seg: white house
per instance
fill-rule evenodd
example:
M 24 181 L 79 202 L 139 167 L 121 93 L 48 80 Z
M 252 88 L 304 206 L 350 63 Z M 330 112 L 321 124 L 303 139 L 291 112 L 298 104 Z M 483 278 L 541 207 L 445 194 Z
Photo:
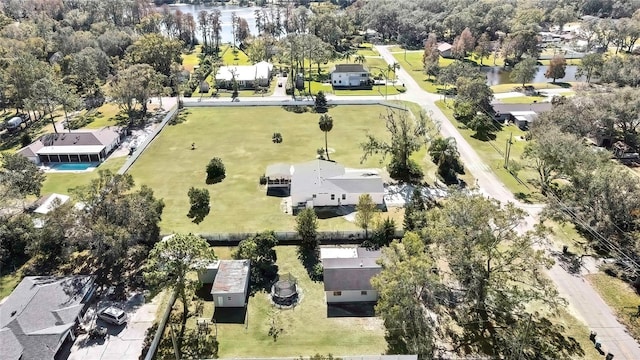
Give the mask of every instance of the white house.
M 384 204 L 384 188 L 382 179 L 377 170 L 369 169 L 349 169 L 337 163 L 318 159 L 312 161 L 288 166 L 290 173 L 289 179 L 286 174 L 287 164 L 276 164 L 268 168 L 265 174 L 271 186 L 281 187 L 283 182 L 287 182 L 290 178 L 289 189 L 292 207 L 312 207 L 335 206 L 356 205 L 361 194 L 369 194 L 372 198 L 373 202 L 379 205 Z
M 370 89 L 372 88 L 369 71 L 361 64 L 337 64 L 331 74 L 331 83 L 334 88 L 347 88 Z
M 77 163 L 100 162 L 104 161 L 111 152 L 117 148 L 120 143 L 121 135 L 118 129 L 108 128 L 92 131 L 87 130 L 49 134 L 44 135 L 29 145 L 19 150 L 18 153 L 26 157 L 33 162 L 37 164 L 44 163 Z
M 323 277 L 325 294 L 327 303 L 375 302 L 378 298 L 378 293 L 372 286 L 370 280 L 375 276 L 380 273 L 381 267 L 377 262 L 381 255 L 379 250 L 369 250 L 365 248 L 357 247 L 324 247 L 320 249 L 320 254 L 323 266 Z
M 233 86 L 234 79 L 240 89 L 251 89 L 257 86 L 265 87 L 269 85 L 272 74 L 273 64 L 263 61 L 252 65 L 244 65 L 224 66 L 220 67 L 215 75 L 215 81 L 219 87 L 231 89 Z
M 247 303 L 248 292 L 250 276 L 250 260 L 220 260 L 217 265 L 217 269 L 211 290 L 211 294 L 216 307 L 245 307 Z

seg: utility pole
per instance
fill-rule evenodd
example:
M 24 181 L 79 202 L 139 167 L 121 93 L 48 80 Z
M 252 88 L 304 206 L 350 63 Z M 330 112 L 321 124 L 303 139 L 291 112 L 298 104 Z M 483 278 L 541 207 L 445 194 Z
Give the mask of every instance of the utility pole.
M 512 133 L 510 133 L 510 136 L 508 140 L 507 141 L 505 149 L 505 157 L 504 168 L 507 169 L 508 169 L 509 163 L 510 151 L 512 143 Z

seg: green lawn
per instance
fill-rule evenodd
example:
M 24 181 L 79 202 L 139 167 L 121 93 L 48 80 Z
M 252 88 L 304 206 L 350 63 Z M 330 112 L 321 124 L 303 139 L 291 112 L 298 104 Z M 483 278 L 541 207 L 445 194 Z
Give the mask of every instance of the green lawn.
M 554 84 L 551 82 L 546 82 L 544 83 L 528 83 L 524 85 L 534 86 L 533 87 L 538 90 L 543 89 L 553 89 L 566 88 L 568 84 L 568 86 L 572 86 L 572 83 L 559 83 Z M 490 86 L 494 93 L 499 93 L 510 92 L 515 91 L 515 88 L 523 86 L 521 84 L 510 83 L 506 84 L 502 84 Z
M 640 297 L 632 288 L 629 284 L 617 278 L 612 277 L 606 274 L 600 273 L 586 276 L 589 281 L 615 313 L 619 321 L 625 325 L 630 333 L 636 340 L 640 340 L 640 318 L 637 314 L 640 303 Z
M 80 186 L 87 185 L 90 181 L 98 176 L 98 170 L 110 170 L 113 172 L 117 172 L 127 159 L 127 157 L 120 157 L 116 158 L 110 159 L 103 163 L 94 171 L 77 173 L 69 172 L 47 173 L 41 191 L 42 194 L 54 193 L 69 194 L 69 189 Z
M 188 53 L 183 53 L 182 56 L 182 64 L 185 70 L 192 72 L 195 66 L 200 64 L 199 57 L 198 57 L 201 52 L 201 46 L 199 45 L 194 48 L 194 50 Z
M 166 205 L 161 225 L 163 232 L 227 232 L 272 230 L 290 230 L 294 228 L 296 218 L 281 211 L 281 199 L 276 197 L 266 197 L 264 188 L 257 182 L 268 164 L 280 162 L 293 163 L 314 160 L 317 149 L 324 146 L 324 137 L 318 126 L 318 114 L 311 113 L 297 114 L 286 111 L 279 107 L 252 107 L 248 108 L 189 108 L 186 122 L 166 128 L 138 160 L 130 171 L 137 183 L 149 185 L 158 197 L 163 198 Z M 340 106 L 329 110 L 334 120 L 333 130 L 328 134 L 329 147 L 335 149 L 331 158 L 349 167 L 381 167 L 378 157 L 361 164 L 360 160 L 362 153 L 359 144 L 365 141 L 367 133 L 386 139 L 388 135 L 380 116 L 387 109 L 380 106 Z M 186 216 L 189 207 L 187 193 L 190 187 L 208 188 L 211 195 L 211 212 L 200 225 L 194 225 Z M 226 167 L 227 177 L 219 184 L 205 185 L 205 166 L 213 156 L 220 156 Z M 320 229 L 355 229 L 356 225 L 339 217 L 320 220 Z M 283 135 L 283 144 L 273 144 L 270 138 L 275 131 Z M 191 151 L 191 145 L 195 141 L 197 149 Z
M 270 326 L 271 314 L 275 309 L 272 305 L 266 293 L 258 293 L 249 299 L 246 324 L 218 324 L 219 357 L 224 358 L 260 357 L 267 354 L 271 357 L 289 357 L 308 356 L 318 353 L 340 355 L 378 355 L 384 353 L 387 347 L 384 337 L 384 328 L 381 320 L 374 317 L 328 318 L 322 282 L 312 282 L 297 257 L 296 246 L 278 246 L 276 250 L 280 274 L 291 273 L 298 281 L 298 285 L 302 292 L 302 301 L 293 309 L 279 311 L 277 316 L 283 330 L 275 342 L 268 334 Z M 221 258 L 229 258 L 229 248 L 216 248 L 216 254 Z M 213 302 L 206 302 L 204 314 L 208 316 L 213 315 Z M 194 326 L 194 320 L 190 318 L 189 325 Z
M 536 178 L 536 174 L 534 170 L 527 166 L 527 161 L 521 158 L 526 142 L 524 139 L 525 132 L 521 130 L 515 125 L 509 125 L 503 126 L 501 130 L 496 133 L 496 139 L 489 141 L 482 141 L 473 137 L 474 131 L 467 128 L 453 117 L 453 111 L 447 105 L 453 105 L 452 100 L 446 104 L 442 101 L 437 101 L 436 104 L 456 127 L 478 154 L 485 164 L 491 168 L 501 182 L 503 182 L 508 189 L 518 197 L 525 198 L 529 201 L 538 201 L 541 196 L 539 192 L 529 181 Z M 518 173 L 518 177 L 527 185 L 522 184 L 503 167 L 504 163 L 504 153 L 507 141 L 512 136 L 512 143 L 510 154 L 510 163 L 516 162 L 524 166 Z
M 529 104 L 534 103 L 541 102 L 545 101 L 548 98 L 544 96 L 519 96 L 515 97 L 512 97 L 499 99 L 495 100 L 500 103 L 519 104 Z
M 117 125 L 116 117 L 121 111 L 118 105 L 113 103 L 105 103 L 100 107 L 96 109 L 87 112 L 82 116 L 92 116 L 93 120 L 87 125 L 83 128 L 94 129 L 99 129 L 108 126 L 113 126 Z M 127 115 L 122 115 L 125 117 Z
M 233 53 L 233 48 L 229 45 L 221 45 L 220 49 L 222 56 L 222 62 L 226 65 L 251 65 L 252 63 L 244 52 L 238 49 L 237 55 Z
M 6 296 L 10 295 L 13 290 L 19 283 L 22 279 L 23 276 L 22 271 L 18 270 L 17 271 L 1 276 L 0 277 L 0 301 L 6 297 Z

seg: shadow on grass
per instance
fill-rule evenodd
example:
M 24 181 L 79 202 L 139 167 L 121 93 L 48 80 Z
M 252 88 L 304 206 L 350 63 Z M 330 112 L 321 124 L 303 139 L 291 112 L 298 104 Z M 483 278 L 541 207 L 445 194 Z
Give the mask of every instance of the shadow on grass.
M 220 183 L 223 179 L 224 181 L 225 176 L 223 175 L 224 176 L 220 176 L 212 178 L 207 178 L 205 182 L 206 182 L 207 185 L 211 185 L 213 184 Z
M 329 219 L 344 216 L 356 211 L 355 210 L 355 206 L 351 205 L 346 206 L 328 207 L 316 208 L 315 211 L 318 219 Z
M 327 318 L 353 317 L 375 317 L 375 302 L 355 302 L 351 303 L 341 303 L 327 304 Z
M 213 319 L 216 323 L 227 324 L 244 324 L 246 319 L 247 313 L 247 306 L 243 307 L 216 307 L 213 315 Z
M 298 246 L 298 257 L 309 276 L 311 280 L 315 282 L 322 281 L 323 277 L 323 273 L 319 254 L 319 250 L 315 249 L 304 249 Z
M 558 82 L 552 83 L 554 82 L 548 82 L 548 84 L 554 85 L 558 86 L 562 88 L 570 88 L 573 86 L 569 83 L 565 82 Z
M 529 194 L 521 192 L 516 192 L 514 195 L 515 198 L 520 201 L 528 204 L 532 204 L 531 195 L 532 194 Z

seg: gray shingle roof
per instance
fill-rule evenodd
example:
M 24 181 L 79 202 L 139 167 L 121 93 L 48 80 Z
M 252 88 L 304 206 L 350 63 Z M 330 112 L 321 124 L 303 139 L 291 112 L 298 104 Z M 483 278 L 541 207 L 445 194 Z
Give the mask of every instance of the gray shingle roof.
M 333 72 L 340 73 L 362 72 L 367 72 L 366 68 L 361 64 L 336 64 L 334 69 Z
M 89 131 L 67 132 L 51 134 L 45 134 L 31 144 L 19 150 L 18 153 L 28 157 L 34 157 L 38 151 L 45 147 L 54 146 L 107 146 L 114 142 L 120 135 L 117 129 L 104 128 L 96 131 Z
M 2 328 L 0 331 L 0 354 L 2 354 L 2 359 L 11 360 L 18 360 L 23 353 L 24 348 L 23 347 L 9 328 Z
M 540 102 L 542 103 L 522 104 L 497 104 L 499 103 L 492 104 L 495 112 L 503 113 L 504 114 L 509 113 L 515 111 L 533 111 L 539 113 L 551 110 L 552 106 L 551 102 Z
M 0 306 L 0 331 L 5 332 L 9 331 L 17 340 L 17 344 L 11 341 L 3 342 L 0 346 L 1 353 L 17 353 L 21 347 L 24 351 L 21 360 L 41 360 L 52 359 L 60 344 L 69 329 L 73 327 L 93 286 L 93 276 L 73 276 L 60 278 L 54 277 L 32 277 L 24 278 L 12 293 L 5 300 Z M 10 339 L 9 335 L 2 335 L 2 338 Z
M 381 255 L 380 250 L 369 250 L 359 247 L 357 250 L 357 257 L 351 258 L 326 258 L 322 260 L 324 270 L 323 277 L 325 291 L 370 290 L 374 290 L 370 282 L 371 278 L 381 272 L 381 266 L 375 262 Z

